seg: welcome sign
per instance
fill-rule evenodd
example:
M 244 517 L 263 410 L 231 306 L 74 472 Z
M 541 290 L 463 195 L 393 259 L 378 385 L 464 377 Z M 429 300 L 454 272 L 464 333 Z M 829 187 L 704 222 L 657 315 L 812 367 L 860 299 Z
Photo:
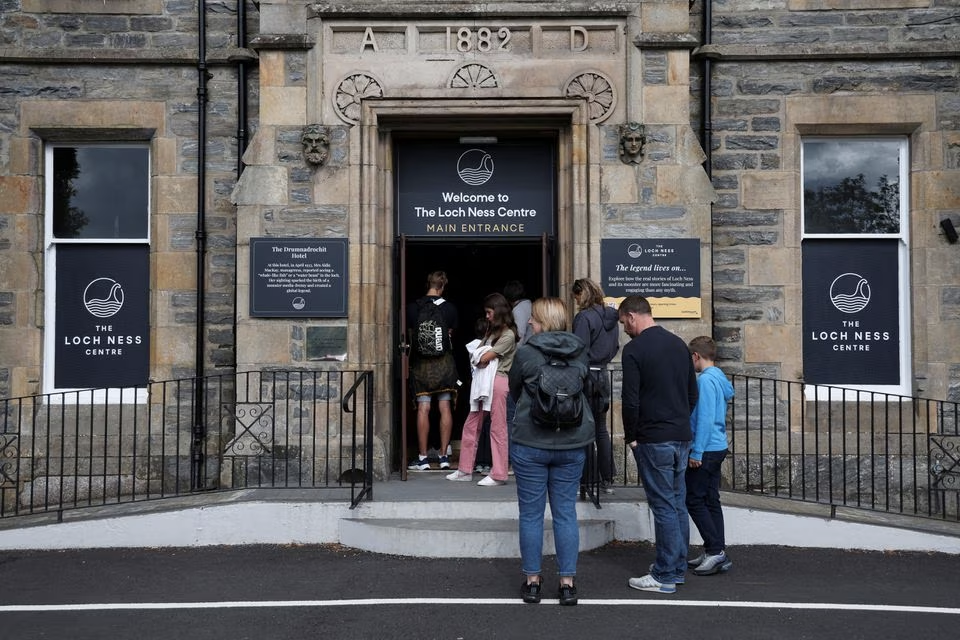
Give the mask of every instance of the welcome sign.
M 548 140 L 504 141 L 496 144 L 474 145 L 447 140 L 398 141 L 395 158 L 397 234 L 418 237 L 533 237 L 553 233 L 556 165 L 554 143 Z

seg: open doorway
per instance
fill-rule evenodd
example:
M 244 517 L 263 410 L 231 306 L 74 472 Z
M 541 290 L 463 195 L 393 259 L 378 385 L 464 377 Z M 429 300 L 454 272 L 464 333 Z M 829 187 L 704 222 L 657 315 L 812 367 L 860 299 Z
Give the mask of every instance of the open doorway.
M 406 263 L 405 267 L 406 281 L 398 284 L 403 290 L 408 304 L 426 293 L 426 276 L 436 270 L 445 271 L 449 280 L 443 297 L 457 308 L 459 321 L 454 331 L 453 346 L 461 387 L 454 407 L 452 441 L 459 441 L 468 410 L 469 385 L 471 381 L 469 361 L 465 345 L 476 337 L 474 328 L 477 320 L 483 317 L 483 300 L 489 293 L 502 292 L 507 281 L 518 280 L 524 284 L 526 296 L 532 300 L 552 292 L 544 290 L 543 282 L 547 280 L 549 289 L 555 288 L 550 279 L 543 276 L 543 242 L 538 238 L 522 241 L 485 238 L 467 241 L 422 241 L 408 240 L 405 249 Z M 398 469 L 417 454 L 415 403 L 407 402 L 407 442 L 402 442 L 399 417 L 394 423 L 397 427 L 394 441 L 401 445 L 394 452 L 394 470 Z M 429 449 L 439 448 L 439 416 L 435 406 L 431 416 Z M 395 393 L 410 393 L 398 378 Z M 400 290 L 396 292 L 397 307 L 396 326 L 399 326 Z M 395 395 L 397 411 L 401 411 L 400 395 Z

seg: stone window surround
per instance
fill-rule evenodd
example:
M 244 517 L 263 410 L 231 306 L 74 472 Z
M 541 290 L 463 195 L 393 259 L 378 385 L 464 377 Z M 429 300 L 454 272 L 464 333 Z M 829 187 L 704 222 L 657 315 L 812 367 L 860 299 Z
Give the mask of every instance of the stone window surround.
M 912 238 L 908 257 L 912 272 L 918 263 L 923 234 L 919 227 L 925 217 L 919 201 L 917 183 L 923 173 L 935 169 L 927 164 L 937 151 L 930 146 L 937 141 L 929 134 L 937 130 L 935 96 L 924 95 L 882 96 L 850 96 L 799 96 L 785 98 L 781 171 L 757 172 L 744 178 L 742 188 L 743 206 L 749 209 L 781 209 L 783 213 L 783 243 L 772 249 L 782 257 L 748 257 L 749 282 L 754 285 L 778 285 L 784 287 L 786 305 L 783 324 L 747 323 L 744 328 L 745 362 L 782 362 L 783 376 L 802 378 L 802 324 L 800 262 L 801 225 L 800 220 L 801 177 L 800 170 L 800 147 L 802 135 L 907 135 L 910 139 L 910 176 L 911 188 L 908 238 Z M 912 304 L 910 321 L 906 329 L 912 342 L 910 351 L 915 355 L 926 353 L 927 335 L 923 300 L 915 297 Z M 771 275 L 789 273 L 787 280 L 774 282 Z M 753 248 L 747 252 L 759 256 L 763 251 Z M 782 269 L 771 268 L 771 261 L 781 264 Z
M 150 151 L 151 195 L 151 290 L 151 345 L 150 370 L 154 373 L 160 364 L 157 352 L 158 336 L 166 333 L 175 334 L 178 328 L 158 327 L 159 301 L 156 279 L 160 265 L 182 260 L 181 253 L 167 254 L 159 251 L 158 214 L 172 213 L 164 203 L 164 199 L 155 197 L 163 188 L 161 183 L 166 179 L 176 183 L 182 180 L 176 177 L 176 140 L 157 134 L 166 130 L 166 104 L 162 102 L 139 102 L 102 100 L 88 101 L 66 101 L 34 100 L 22 102 L 18 135 L 12 139 L 13 146 L 24 151 L 21 156 L 29 159 L 20 169 L 36 178 L 39 191 L 43 191 L 44 169 L 44 144 L 52 142 L 70 143 L 115 142 L 148 142 Z M 45 296 L 37 310 L 38 318 L 35 328 L 35 339 L 40 343 L 44 342 L 45 311 L 47 300 Z M 52 364 L 44 359 L 41 384 L 45 391 L 52 390 Z M 38 245 L 32 250 L 38 257 L 38 263 L 45 265 L 45 235 L 41 232 L 37 236 Z M 35 213 L 41 231 L 44 211 L 41 198 Z M 52 273 L 40 276 L 47 281 L 52 277 Z M 195 186 L 195 176 L 187 179 Z

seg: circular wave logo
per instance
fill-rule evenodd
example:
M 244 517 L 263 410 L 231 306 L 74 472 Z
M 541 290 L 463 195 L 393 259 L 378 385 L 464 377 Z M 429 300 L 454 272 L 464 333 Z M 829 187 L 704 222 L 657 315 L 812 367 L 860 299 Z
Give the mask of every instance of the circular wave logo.
M 638 258 L 642 256 L 643 250 L 641 245 L 637 243 L 631 243 L 627 249 L 627 253 L 629 257 L 634 258 Z
M 304 298 L 297 296 L 292 301 L 292 305 L 295 310 L 302 310 L 306 306 L 306 302 Z
M 871 290 L 867 279 L 858 274 L 852 273 L 844 273 L 833 280 L 830 289 L 830 298 L 835 308 L 841 312 L 850 314 L 859 312 L 867 306 L 871 297 Z
M 124 302 L 124 295 L 121 285 L 111 278 L 102 277 L 91 281 L 84 290 L 83 297 L 85 307 L 90 314 L 99 318 L 109 318 L 119 312 Z
M 478 186 L 484 184 L 492 177 L 494 170 L 494 163 L 491 155 L 486 151 L 479 149 L 471 149 L 462 153 L 458 160 L 457 167 L 457 171 L 459 176 L 464 183 L 473 186 Z

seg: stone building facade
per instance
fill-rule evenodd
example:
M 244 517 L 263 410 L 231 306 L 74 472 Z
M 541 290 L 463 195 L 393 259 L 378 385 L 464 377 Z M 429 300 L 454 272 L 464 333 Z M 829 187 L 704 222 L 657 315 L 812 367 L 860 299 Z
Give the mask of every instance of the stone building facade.
M 805 141 L 883 140 L 907 149 L 900 231 L 881 238 L 896 243 L 899 321 L 893 356 L 903 358 L 896 383 L 881 388 L 936 398 L 956 398 L 960 390 L 960 261 L 942 219 L 960 225 L 960 11 L 936 0 L 785 0 L 770 2 L 651 0 L 615 2 L 315 2 L 272 0 L 255 3 L 140 0 L 0 0 L 0 398 L 53 392 L 54 256 L 60 246 L 49 230 L 51 180 L 46 174 L 50 147 L 117 143 L 141 145 L 150 153 L 149 234 L 138 240 L 149 252 L 149 379 L 157 380 L 262 369 L 371 368 L 376 374 L 376 422 L 386 471 L 405 462 L 399 426 L 404 416 L 403 304 L 422 293 L 422 278 L 435 267 L 451 274 L 450 298 L 461 302 L 461 334 L 469 334 L 477 303 L 509 279 L 523 278 L 531 295 L 568 295 L 574 279 L 586 276 L 602 281 L 608 267 L 604 242 L 697 240 L 697 313 L 661 320 L 686 339 L 706 333 L 717 338 L 725 370 L 796 381 L 804 377 L 804 241 L 821 240 L 804 233 Z M 407 151 L 444 147 L 465 141 L 530 143 L 551 153 L 549 230 L 541 234 L 507 231 L 408 234 L 403 211 Z M 343 283 L 343 307 L 303 313 L 259 310 L 271 269 L 284 267 L 254 253 L 259 241 L 275 252 L 345 248 L 341 264 L 310 263 Z M 640 124 L 645 137 L 642 155 L 623 156 L 624 133 Z M 305 132 L 324 138 L 317 158 L 305 155 Z

